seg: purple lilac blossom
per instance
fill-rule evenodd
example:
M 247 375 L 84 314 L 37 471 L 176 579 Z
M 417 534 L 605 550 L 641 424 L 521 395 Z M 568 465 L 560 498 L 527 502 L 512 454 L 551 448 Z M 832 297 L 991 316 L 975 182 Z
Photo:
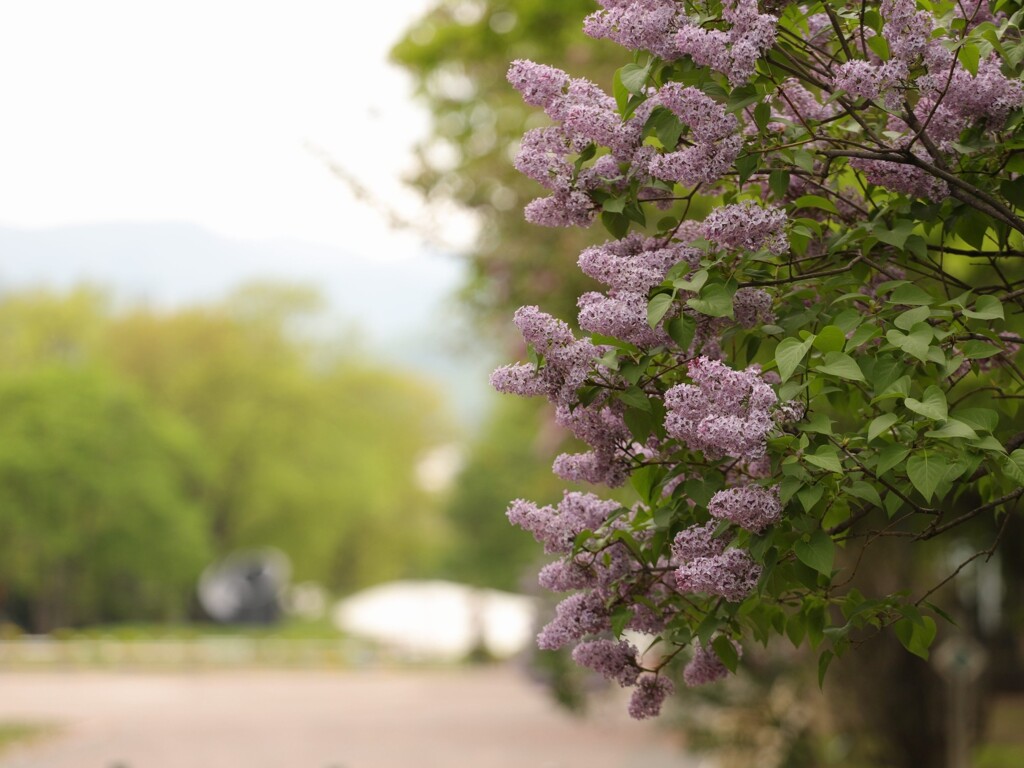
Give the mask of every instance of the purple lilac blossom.
M 740 602 L 752 593 L 755 589 L 762 570 L 745 550 L 730 548 L 720 555 L 696 558 L 680 566 L 675 572 L 676 587 L 681 592 L 719 596 L 730 602 Z
M 757 485 L 749 485 L 742 487 L 735 487 L 716 492 L 708 504 L 708 511 L 712 517 L 721 520 L 727 520 L 747 530 L 757 533 L 780 520 L 782 508 L 777 486 L 767 489 Z
M 607 638 L 579 643 L 572 652 L 572 658 L 578 664 L 593 670 L 609 680 L 617 682 L 623 687 L 629 687 L 636 683 L 640 673 L 636 660 L 638 651 L 634 645 L 624 640 L 616 642 Z
M 762 289 L 746 287 L 737 290 L 733 297 L 733 308 L 735 320 L 741 327 L 749 329 L 753 328 L 759 324 L 774 323 L 775 317 L 772 308 L 772 296 Z
M 679 532 L 672 543 L 673 562 L 677 564 L 683 564 L 699 558 L 714 557 L 722 554 L 725 550 L 727 541 L 722 538 L 713 538 L 717 525 L 716 521 L 712 520 L 701 526 L 692 526 Z
M 597 634 L 609 628 L 610 624 L 604 602 L 595 591 L 574 594 L 566 598 L 556 606 L 555 618 L 545 626 L 538 635 L 538 647 L 544 650 L 556 650 L 572 643 L 589 634 Z
M 566 492 L 556 508 L 549 505 L 538 507 L 535 503 L 520 499 L 513 500 L 506 512 L 511 523 L 533 534 L 536 540 L 543 545 L 546 553 L 568 553 L 572 549 L 576 536 L 583 531 L 598 529 L 610 515 L 620 507 L 619 503 L 608 500 L 602 500 L 593 494 L 576 492 Z
M 780 254 L 788 251 L 789 245 L 785 231 L 786 215 L 783 210 L 769 206 L 763 207 L 750 200 L 714 209 L 704 220 L 702 230 L 704 237 L 719 246 L 731 249 L 757 251 L 763 248 L 774 254 Z
M 688 687 L 697 687 L 718 681 L 728 676 L 728 669 L 711 648 L 706 648 L 696 639 L 693 645 L 693 656 L 684 669 L 683 674 L 683 680 Z M 743 650 L 737 643 L 732 643 L 739 656 Z
M 630 2 L 614 4 L 603 2 L 604 10 L 594 12 L 584 20 L 584 33 L 596 39 L 609 39 L 631 50 L 647 50 L 664 59 L 678 58 L 672 36 L 680 24 L 688 23 L 681 11 L 681 6 L 675 3 L 666 3 L 661 0 L 634 0 Z
M 629 715 L 635 719 L 644 719 L 658 716 L 665 699 L 674 692 L 674 685 L 668 678 L 651 675 L 644 675 L 639 678 L 628 707 Z
M 772 410 L 777 403 L 776 394 L 762 379 L 758 370 L 752 367 L 742 371 L 734 371 L 721 363 L 702 356 L 689 364 L 688 371 L 694 384 L 679 384 L 666 391 L 664 401 L 667 411 L 665 428 L 669 436 L 684 442 L 690 449 L 703 451 L 709 458 L 731 457 L 754 459 L 764 456 L 767 436 L 773 426 Z

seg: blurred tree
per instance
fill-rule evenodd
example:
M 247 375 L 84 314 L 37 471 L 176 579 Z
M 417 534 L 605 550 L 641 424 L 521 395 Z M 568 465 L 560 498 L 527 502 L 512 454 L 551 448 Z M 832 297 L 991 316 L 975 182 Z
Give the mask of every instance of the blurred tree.
M 34 371 L 0 376 L 0 538 L 4 550 L 0 560 L 0 579 L 13 599 L 28 611 L 26 618 L 35 631 L 47 631 L 55 627 L 121 619 L 164 619 L 184 616 L 196 575 L 209 557 L 207 534 L 196 496 L 203 479 L 201 455 L 196 437 L 180 420 L 148 403 L 139 393 L 114 378 L 94 371 L 41 367 Z
M 291 557 L 296 579 L 314 579 L 340 590 L 352 590 L 385 579 L 412 575 L 425 568 L 440 549 L 441 529 L 435 500 L 415 483 L 414 465 L 431 447 L 454 436 L 439 398 L 429 386 L 407 375 L 354 360 L 295 332 L 319 306 L 315 296 L 290 286 L 248 286 L 222 304 L 166 314 L 141 309 L 117 319 L 108 333 L 105 353 L 119 372 L 142 385 L 159 403 L 187 419 L 201 436 L 212 466 L 203 499 L 217 553 L 243 547 L 277 545 Z
M 538 558 L 536 544 L 531 536 L 510 526 L 504 514 L 510 500 L 527 488 L 543 503 L 558 502 L 564 485 L 550 472 L 549 445 L 538 445 L 536 437 L 547 417 L 531 402 L 503 398 L 496 403 L 487 422 L 469 448 L 469 458 L 459 478 L 447 507 L 448 519 L 454 530 L 449 542 L 444 571 L 451 576 L 477 586 L 511 590 L 524 589 L 524 579 L 535 583 L 535 567 Z M 547 443 L 560 437 L 549 429 Z
M 339 591 L 354 590 L 385 579 L 423 575 L 436 564 L 446 533 L 436 494 L 419 485 L 414 468 L 427 452 L 455 437 L 439 394 L 429 384 L 410 375 L 368 362 L 349 340 L 319 340 L 314 323 L 322 303 L 317 292 L 296 286 L 250 285 L 220 303 L 169 312 L 141 308 L 115 312 L 99 291 L 84 289 L 62 294 L 35 291 L 0 297 L 1 440 L 0 481 L 0 585 L 33 611 L 32 624 L 39 628 L 117 618 L 148 618 L 181 613 L 198 569 L 216 556 L 239 548 L 277 546 L 291 557 L 295 578 L 317 580 Z M 134 570 L 144 565 L 167 579 L 165 592 Z M 170 493 L 178 481 L 182 498 Z

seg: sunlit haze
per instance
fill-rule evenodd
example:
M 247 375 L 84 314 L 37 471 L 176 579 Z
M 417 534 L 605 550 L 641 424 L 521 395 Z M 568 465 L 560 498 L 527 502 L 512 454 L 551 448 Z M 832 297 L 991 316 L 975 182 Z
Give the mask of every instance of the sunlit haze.
M 0 155 L 0 228 L 9 231 L 0 242 L 0 286 L 41 282 L 62 286 L 84 277 L 131 296 L 169 302 L 203 299 L 251 277 L 273 277 L 320 283 L 335 304 L 361 291 L 347 290 L 369 264 L 397 275 L 404 265 L 416 265 L 418 286 L 440 298 L 458 282 L 458 264 L 436 252 L 467 242 L 472 224 L 451 214 L 423 210 L 418 199 L 400 180 L 412 165 L 411 145 L 427 131 L 427 112 L 412 102 L 410 79 L 385 61 L 388 49 L 428 4 L 427 0 L 392 0 L 386 7 L 329 0 L 298 0 L 286 4 L 196 0 L 159 4 L 106 0 L 88 3 L 61 0 L 49 3 L 4 3 L 0 10 L 0 99 L 4 114 Z M 381 206 L 420 222 L 433 236 L 432 249 L 421 235 L 391 229 Z M 106 240 L 123 241 L 122 225 L 130 225 L 135 241 L 144 240 L 150 223 L 161 243 L 136 254 Z M 368 189 L 378 206 L 361 201 L 331 172 L 327 158 Z M 92 256 L 70 247 L 85 226 L 92 235 Z M 188 251 L 201 231 L 208 242 L 201 258 Z M 212 242 L 230 242 L 232 251 L 219 258 Z M 246 248 L 259 242 L 264 253 L 247 257 Z

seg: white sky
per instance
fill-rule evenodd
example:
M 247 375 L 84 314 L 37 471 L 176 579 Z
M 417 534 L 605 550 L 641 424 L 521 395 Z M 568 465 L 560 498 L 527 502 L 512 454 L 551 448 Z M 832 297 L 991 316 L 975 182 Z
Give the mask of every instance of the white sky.
M 415 212 L 418 199 L 397 180 L 410 164 L 409 147 L 426 129 L 426 114 L 410 103 L 408 78 L 385 62 L 386 51 L 408 25 L 430 5 L 430 0 L 388 0 L 380 4 L 347 0 L 294 0 L 273 2 L 221 0 L 158 2 L 142 0 L 0 0 L 0 226 L 37 228 L 110 221 L 187 221 L 229 237 L 248 239 L 284 238 L 340 247 L 349 252 L 377 258 L 414 258 L 421 244 L 417 237 L 390 232 L 382 218 L 357 202 L 307 147 L 318 146 L 400 212 Z M 442 236 L 457 243 L 467 241 L 468 226 L 445 217 Z

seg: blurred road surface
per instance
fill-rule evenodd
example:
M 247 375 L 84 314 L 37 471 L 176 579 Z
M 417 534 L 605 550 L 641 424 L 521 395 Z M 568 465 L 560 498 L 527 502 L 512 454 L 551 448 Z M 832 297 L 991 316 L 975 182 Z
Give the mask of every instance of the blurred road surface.
M 296 671 L 243 671 L 164 674 L 126 672 L 0 672 L 0 722 L 45 722 L 61 726 L 55 735 L 9 749 L 0 756 L 0 768 L 576 768 L 685 768 L 694 766 L 666 734 L 650 723 L 634 723 L 625 714 L 625 699 L 599 701 L 592 718 L 580 721 L 557 709 L 541 688 L 510 667 L 483 667 L 439 670 Z

